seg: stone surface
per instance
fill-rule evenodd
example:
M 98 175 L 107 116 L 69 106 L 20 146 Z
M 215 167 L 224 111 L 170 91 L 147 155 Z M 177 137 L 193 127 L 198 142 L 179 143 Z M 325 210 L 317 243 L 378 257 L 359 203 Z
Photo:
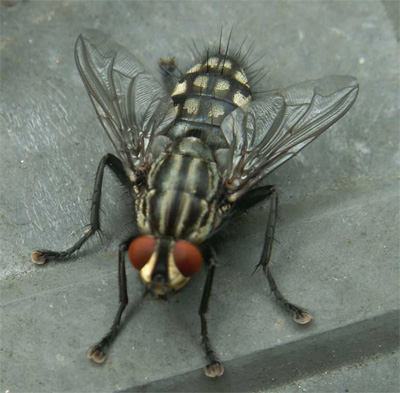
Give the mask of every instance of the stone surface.
M 86 2 L 16 1 L 1 5 L 1 196 L 0 203 L 1 233 L 1 390 L 39 392 L 108 392 L 122 389 L 141 390 L 171 386 L 178 391 L 188 385 L 202 391 L 219 391 L 245 383 L 256 390 L 301 377 L 365 356 L 387 351 L 397 344 L 398 272 L 399 228 L 398 224 L 399 102 L 399 48 L 389 2 L 353 2 Z M 175 55 L 184 70 L 194 62 L 188 49 L 193 38 L 201 46 L 218 40 L 222 25 L 224 40 L 233 26 L 233 42 L 238 47 L 246 35 L 254 45 L 252 60 L 266 55 L 258 64 L 270 72 L 258 86 L 258 90 L 267 90 L 332 74 L 356 75 L 360 83 L 360 94 L 353 108 L 340 122 L 266 180 L 279 188 L 281 205 L 273 258 L 273 272 L 282 291 L 292 300 L 313 312 L 314 320 L 310 326 L 298 326 L 275 305 L 262 274 L 251 275 L 260 254 L 268 204 L 258 206 L 231 227 L 221 248 L 209 314 L 209 330 L 217 351 L 227 366 L 224 378 L 210 381 L 203 376 L 198 311 L 204 279 L 202 272 L 184 290 L 163 303 L 141 298 L 143 289 L 133 268 L 128 271 L 130 303 L 121 332 L 104 365 L 94 365 L 86 357 L 87 348 L 105 334 L 112 322 L 118 303 L 116 246 L 130 232 L 131 206 L 113 177 L 106 173 L 103 209 L 104 245 L 97 237 L 72 260 L 35 267 L 30 260 L 30 251 L 39 247 L 63 249 L 75 242 L 87 222 L 93 179 L 99 159 L 112 148 L 98 123 L 74 63 L 73 49 L 77 34 L 87 28 L 96 28 L 110 34 L 129 49 L 156 75 L 159 56 Z

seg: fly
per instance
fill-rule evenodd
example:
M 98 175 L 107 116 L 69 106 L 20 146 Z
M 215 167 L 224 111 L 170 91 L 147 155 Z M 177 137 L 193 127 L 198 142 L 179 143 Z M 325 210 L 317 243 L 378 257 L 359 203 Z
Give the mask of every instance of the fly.
M 203 348 L 207 362 L 204 373 L 209 377 L 221 376 L 225 369 L 214 351 L 208 333 L 206 316 L 216 265 L 214 236 L 234 216 L 268 198 L 270 203 L 263 249 L 257 267 L 262 269 L 279 304 L 301 324 L 309 323 L 313 317 L 309 312 L 286 299 L 279 290 L 269 268 L 279 198 L 273 185 L 259 185 L 267 175 L 291 158 L 344 115 L 355 101 L 358 91 L 357 79 L 349 76 L 331 76 L 294 85 L 284 89 L 271 91 L 261 99 L 255 99 L 249 70 L 244 65 L 244 57 L 229 50 L 229 46 L 209 51 L 178 80 L 170 94 L 146 71 L 135 57 L 109 37 L 99 31 L 89 30 L 79 35 L 75 48 L 75 59 L 81 77 L 100 121 L 114 146 L 115 154 L 105 154 L 98 166 L 93 194 L 89 228 L 72 247 L 64 251 L 39 250 L 32 252 L 32 260 L 37 264 L 68 258 L 100 229 L 100 203 L 104 168 L 108 166 L 131 193 L 135 204 L 136 230 L 119 245 L 118 265 L 119 287 L 119 307 L 110 331 L 88 351 L 88 357 L 98 364 L 106 360 L 106 351 L 116 336 L 122 316 L 128 302 L 125 267 L 126 252 L 150 293 L 157 297 L 163 297 L 182 288 L 204 264 L 207 274 L 199 310 Z M 165 76 L 176 74 L 176 62 L 172 59 L 160 62 Z

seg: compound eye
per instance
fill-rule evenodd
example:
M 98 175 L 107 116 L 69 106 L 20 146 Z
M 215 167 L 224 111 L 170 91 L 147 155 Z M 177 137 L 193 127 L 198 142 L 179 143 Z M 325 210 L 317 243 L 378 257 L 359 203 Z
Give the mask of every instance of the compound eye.
M 174 251 L 174 257 L 175 263 L 179 271 L 186 277 L 192 276 L 200 270 L 202 263 L 202 256 L 200 251 L 197 247 L 190 243 L 184 241 L 180 241 L 175 244 Z
M 143 236 L 134 240 L 130 243 L 129 250 L 129 257 L 132 264 L 136 269 L 141 270 L 147 263 L 150 259 L 155 249 L 155 239 L 152 237 Z

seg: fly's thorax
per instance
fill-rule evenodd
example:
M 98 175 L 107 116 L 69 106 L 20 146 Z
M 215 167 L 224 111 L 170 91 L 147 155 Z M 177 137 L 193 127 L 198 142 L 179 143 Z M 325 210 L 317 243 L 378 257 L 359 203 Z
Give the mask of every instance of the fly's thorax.
M 196 274 L 201 267 L 202 263 L 202 255 L 198 248 L 192 244 L 185 241 L 168 238 L 156 238 L 148 236 L 136 238 L 130 245 L 129 250 L 129 256 L 132 264 L 137 269 L 143 282 L 150 290 L 155 295 L 162 296 L 167 294 L 172 291 L 180 290 L 189 280 L 192 275 Z
M 192 137 L 173 142 L 170 147 L 155 160 L 147 177 L 147 186 L 138 196 L 136 200 L 136 209 L 138 226 L 142 234 L 148 234 L 156 236 L 169 236 L 176 239 L 183 239 L 198 244 L 202 243 L 212 229 L 218 225 L 217 200 L 220 178 L 216 165 L 212 158 L 211 151 L 207 145 L 199 139 Z
M 238 107 L 244 108 L 252 99 L 252 94 L 247 77 L 242 67 L 235 60 L 225 56 L 213 56 L 194 66 L 186 73 L 176 85 L 171 96 L 177 108 L 177 116 L 175 124 L 168 132 L 168 136 L 172 139 L 181 138 L 187 136 L 194 136 L 203 140 L 213 149 L 217 148 L 226 147 L 226 142 L 220 131 L 220 127 L 225 117 Z

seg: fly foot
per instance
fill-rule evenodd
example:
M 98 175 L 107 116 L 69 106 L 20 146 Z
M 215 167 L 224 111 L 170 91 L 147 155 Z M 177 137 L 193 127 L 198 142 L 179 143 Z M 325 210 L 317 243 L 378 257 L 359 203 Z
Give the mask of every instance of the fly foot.
M 42 250 L 31 251 L 31 257 L 32 261 L 36 264 L 41 265 L 47 262 L 48 260 L 46 256 L 46 252 Z
M 94 362 L 99 364 L 104 363 L 107 357 L 107 355 L 103 350 L 102 346 L 100 345 L 96 345 L 92 347 L 91 347 L 88 352 L 87 357 L 93 361 Z
M 213 362 L 215 363 L 208 364 L 205 368 L 204 370 L 207 377 L 213 378 L 222 376 L 224 372 L 224 367 L 222 363 L 218 362 Z
M 296 323 L 303 325 L 307 324 L 312 321 L 313 318 L 310 312 L 301 307 L 291 303 L 284 299 L 282 306 L 285 310 L 293 315 L 293 318 Z
M 294 315 L 294 320 L 299 324 L 304 325 L 309 323 L 313 319 L 312 315 L 308 312 L 304 310 L 299 310 L 299 312 Z

